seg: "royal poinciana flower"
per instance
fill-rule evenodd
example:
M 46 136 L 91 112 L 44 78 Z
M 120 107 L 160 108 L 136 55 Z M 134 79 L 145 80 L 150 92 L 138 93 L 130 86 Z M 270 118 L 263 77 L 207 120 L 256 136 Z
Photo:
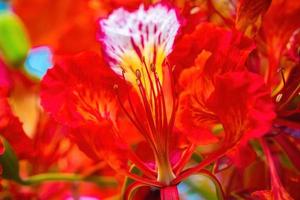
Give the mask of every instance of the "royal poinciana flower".
M 12 85 L 11 80 L 9 76 L 9 73 L 2 61 L 0 59 L 0 111 L 0 127 L 1 135 L 5 137 L 14 147 L 16 152 L 20 158 L 31 158 L 33 151 L 31 146 L 32 144 L 28 136 L 23 132 L 22 125 L 16 116 L 12 112 L 9 102 L 8 97 L 11 90 Z
M 32 91 L 33 82 L 28 86 L 28 79 L 23 76 L 20 72 L 11 70 L 0 61 L 0 155 L 5 157 L 1 158 L 0 171 L 1 176 L 0 185 L 1 189 L 0 194 L 0 198 L 26 199 L 29 198 L 49 199 L 66 198 L 74 195 L 71 193 L 72 183 L 45 183 L 41 185 L 30 187 L 30 177 L 34 181 L 40 182 L 40 179 L 60 179 L 63 174 L 75 172 L 82 174 L 82 176 L 89 176 L 93 174 L 104 174 L 109 176 L 112 170 L 102 163 L 98 163 L 95 165 L 93 161 L 80 152 L 77 147 L 66 138 L 64 128 L 40 109 L 37 123 L 33 123 L 30 115 L 27 115 L 27 120 L 23 121 L 22 117 L 18 117 L 20 114 L 20 110 L 15 108 L 25 106 L 30 107 L 32 102 L 28 103 L 24 99 L 28 98 L 30 94 L 38 96 L 36 90 Z M 80 196 L 87 195 L 101 198 L 112 195 L 109 189 L 98 191 L 94 189 L 95 185 L 84 183 L 79 183 L 83 189 L 75 189 Z M 2 155 L 7 152 L 8 155 L 14 152 L 19 160 L 20 167 L 20 171 L 17 170 L 16 163 L 12 163 L 12 159 L 6 162 L 7 155 Z M 32 132 L 27 127 L 28 120 L 34 128 Z M 10 147 L 6 150 L 4 144 L 9 143 Z M 25 88 L 26 91 L 20 91 Z M 1 164 L 4 164 L 3 170 Z M 22 104 L 18 106 L 14 104 Z
M 114 11 L 108 18 L 100 20 L 100 41 L 104 49 L 103 56 L 89 51 L 70 57 L 64 57 L 57 61 L 53 68 L 48 71 L 42 82 L 41 98 L 43 107 L 58 121 L 71 129 L 70 137 L 78 144 L 79 148 L 96 161 L 105 160 L 118 172 L 131 178 L 136 181 L 127 188 L 125 195 L 128 199 L 140 186 L 160 187 L 161 199 L 179 199 L 176 185 L 189 176 L 200 171 L 223 156 L 228 155 L 238 163 L 241 157 L 236 150 L 247 145 L 248 139 L 260 137 L 267 132 L 274 115 L 270 92 L 260 76 L 247 71 L 244 65 L 247 55 L 253 47 L 251 41 L 235 30 L 231 31 L 216 27 L 210 24 L 204 24 L 197 27 L 192 34 L 184 36 L 174 48 L 174 43 L 182 22 L 175 9 L 162 4 L 156 4 L 147 8 L 140 6 L 138 10 L 130 12 L 121 8 Z M 195 166 L 190 167 L 186 166 L 196 147 L 209 144 L 214 146 L 210 153 L 201 155 L 205 158 Z M 179 67 L 180 80 L 174 79 L 174 68 Z M 136 174 L 131 169 L 137 167 L 141 173 Z M 171 52 L 172 66 L 167 60 Z M 216 127 L 220 129 L 218 133 L 214 131 Z

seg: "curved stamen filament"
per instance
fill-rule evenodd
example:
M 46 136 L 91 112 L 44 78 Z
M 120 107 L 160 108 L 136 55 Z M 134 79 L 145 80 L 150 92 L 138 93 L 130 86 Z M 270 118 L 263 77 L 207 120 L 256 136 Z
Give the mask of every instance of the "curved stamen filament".
M 165 184 L 169 184 L 175 177 L 169 158 L 169 146 L 170 136 L 173 128 L 175 116 L 176 101 L 174 100 L 175 96 L 175 92 L 173 90 L 171 97 L 173 101 L 171 115 L 168 116 L 166 105 L 166 100 L 161 81 L 156 71 L 154 64 L 147 65 L 143 57 L 141 61 L 144 67 L 135 71 L 136 79 L 136 83 L 135 88 L 136 88 L 142 104 L 142 107 L 144 111 L 145 121 L 141 121 L 140 115 L 136 111 L 128 92 L 128 99 L 130 111 L 128 111 L 122 103 L 119 94 L 118 96 L 118 100 L 121 106 L 121 108 L 129 119 L 134 125 L 149 144 L 154 154 L 156 162 L 158 176 L 157 179 Z M 174 89 L 174 85 L 172 85 L 170 89 Z M 139 166 L 142 168 L 145 166 L 141 165 Z M 167 64 L 168 69 L 171 67 Z M 125 78 L 124 71 L 123 78 Z M 169 75 L 172 76 L 171 71 Z
M 164 140 L 166 153 L 168 152 L 168 148 L 169 134 L 167 118 L 166 107 L 164 95 L 162 88 L 162 87 L 156 73 L 154 72 L 153 72 L 154 74 L 156 85 L 158 93 L 158 97 L 160 104 L 162 103 L 162 106 L 159 107 L 161 108 L 162 107 L 162 117 L 160 127 L 163 130 L 160 130 L 166 134 L 163 134 L 164 137 L 165 135 Z
M 141 80 L 141 74 L 139 70 L 137 70 L 137 75 L 139 92 L 143 103 L 151 133 L 152 133 L 158 148 L 158 151 L 155 157 L 157 165 L 158 175 L 158 180 L 165 183 L 167 186 L 175 177 L 170 163 L 169 156 L 169 142 L 170 130 L 173 128 L 169 126 L 168 121 L 165 99 L 163 89 L 157 74 L 155 70 L 154 65 L 151 65 L 151 74 L 147 66 L 145 63 L 144 67 L 145 67 L 150 87 L 152 91 L 147 92 Z M 154 97 L 153 100 L 149 94 L 152 94 Z M 153 101 L 153 104 L 150 103 Z M 176 112 L 172 112 L 173 114 Z
M 155 178 L 156 174 L 156 172 L 150 168 L 141 160 L 140 159 L 132 150 L 129 155 L 129 160 L 131 160 L 137 168 L 139 168 L 144 174 L 150 178 Z
M 152 179 L 145 178 L 137 175 L 127 171 L 125 173 L 128 177 L 133 179 L 141 183 L 143 183 L 150 186 L 161 187 L 163 186 L 163 184 L 157 181 L 153 181 Z
M 151 178 L 155 177 L 156 173 L 150 168 L 141 160 L 140 159 L 130 147 L 129 148 L 128 159 L 136 165 L 143 173 L 145 175 Z M 116 129 L 112 129 L 115 131 L 113 131 L 116 138 L 122 141 L 122 138 L 119 133 Z M 127 142 L 126 145 L 128 145 Z
M 144 107 L 146 114 L 145 112 L 149 126 L 152 133 L 153 138 L 154 138 L 156 146 L 157 145 L 159 145 L 160 140 L 159 139 L 159 134 L 157 134 L 155 124 L 154 126 L 154 121 L 152 115 L 151 109 L 148 101 L 146 96 L 146 92 L 145 89 L 141 83 L 141 82 L 138 83 L 140 94 L 141 94 Z M 158 146 L 158 150 L 159 149 L 161 149 L 161 146 Z
M 131 115 L 124 106 L 120 98 L 119 93 L 117 93 L 117 98 L 121 108 L 125 114 L 128 118 L 139 131 L 145 138 L 149 143 L 153 151 L 157 152 L 157 149 L 154 141 L 151 135 L 146 134 L 147 132 L 143 125 L 138 119 L 138 118 L 135 113 L 133 118 Z M 132 106 L 131 98 L 129 98 L 130 105 Z M 133 107 L 132 110 L 134 110 Z

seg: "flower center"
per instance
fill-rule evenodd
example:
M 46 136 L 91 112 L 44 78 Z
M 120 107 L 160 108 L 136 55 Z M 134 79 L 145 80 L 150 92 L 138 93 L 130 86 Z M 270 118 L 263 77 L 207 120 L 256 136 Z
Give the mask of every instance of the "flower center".
M 169 148 L 170 136 L 173 130 L 176 106 L 172 84 L 168 84 L 171 77 L 171 68 L 165 61 L 167 55 L 172 51 L 172 47 L 178 30 L 180 25 L 175 9 L 173 9 L 161 4 L 156 4 L 145 9 L 142 4 L 138 10 L 133 12 L 129 12 L 121 8 L 114 11 L 108 18 L 100 21 L 101 29 L 103 33 L 101 40 L 104 44 L 106 53 L 109 59 L 111 68 L 133 86 L 139 97 L 140 101 L 140 105 L 134 105 L 128 89 L 128 96 L 129 108 L 126 109 L 119 97 L 119 102 L 124 112 L 145 139 L 149 144 L 153 152 L 155 158 L 158 176 L 157 180 L 167 185 L 175 178 L 170 161 Z
M 153 64 L 151 64 L 151 67 L 147 66 L 146 62 L 143 62 L 146 73 L 144 77 L 140 70 L 136 70 L 136 83 L 140 100 L 140 105 L 134 105 L 130 95 L 128 94 L 129 109 L 125 108 L 120 98 L 118 98 L 122 109 L 127 116 L 143 136 L 150 146 L 154 154 L 158 175 L 157 180 L 167 185 L 175 178 L 169 158 L 169 145 L 170 139 L 173 129 L 176 108 L 175 104 L 174 91 L 172 85 L 172 96 L 167 98 L 173 101 L 166 103 L 165 93 L 157 73 Z M 141 105 L 142 109 L 142 113 L 137 113 L 136 107 Z M 140 115 L 145 116 L 145 121 L 140 120 Z M 166 64 L 166 67 L 170 70 L 170 65 Z M 172 107 L 171 109 L 167 109 L 168 105 Z M 118 89 L 116 85 L 114 89 Z M 145 90 L 147 86 L 149 90 Z M 147 82 L 147 85 L 143 84 Z M 171 110 L 171 113 L 167 112 Z M 172 76 L 171 73 L 168 75 Z

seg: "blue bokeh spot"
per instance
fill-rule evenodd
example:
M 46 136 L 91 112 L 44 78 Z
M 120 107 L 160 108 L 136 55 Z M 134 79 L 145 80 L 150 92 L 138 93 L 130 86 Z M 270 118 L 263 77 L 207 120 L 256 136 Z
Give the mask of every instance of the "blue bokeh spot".
M 47 71 L 52 65 L 52 53 L 50 48 L 46 46 L 41 46 L 43 47 L 38 47 L 31 49 L 27 58 L 25 62 L 25 67 L 28 72 L 33 75 L 39 78 L 41 78 L 45 75 Z
M 10 5 L 8 3 L 1 0 L 0 1 L 0 12 L 3 11 L 11 10 Z

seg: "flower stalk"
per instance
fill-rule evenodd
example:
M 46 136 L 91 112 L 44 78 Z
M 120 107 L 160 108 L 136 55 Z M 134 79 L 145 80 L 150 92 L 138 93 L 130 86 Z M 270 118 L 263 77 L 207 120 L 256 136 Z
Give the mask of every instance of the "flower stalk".
M 160 194 L 161 200 L 179 200 L 179 195 L 178 190 L 176 185 L 172 185 L 172 186 L 165 187 L 160 190 Z
M 71 181 L 69 182 L 80 181 L 93 182 L 101 186 L 108 187 L 116 187 L 117 185 L 117 183 L 115 179 L 111 177 L 107 177 L 87 176 L 89 177 L 82 176 L 78 174 L 66 173 L 47 173 L 43 174 L 40 174 L 29 177 L 21 182 L 25 185 L 30 185 L 39 184 L 44 182 L 55 181 Z
M 158 176 L 157 178 L 158 182 L 162 183 L 168 186 L 171 182 L 174 178 L 175 180 L 175 174 L 173 172 L 169 159 L 164 155 L 163 155 L 159 158 L 157 158 L 157 170 Z

